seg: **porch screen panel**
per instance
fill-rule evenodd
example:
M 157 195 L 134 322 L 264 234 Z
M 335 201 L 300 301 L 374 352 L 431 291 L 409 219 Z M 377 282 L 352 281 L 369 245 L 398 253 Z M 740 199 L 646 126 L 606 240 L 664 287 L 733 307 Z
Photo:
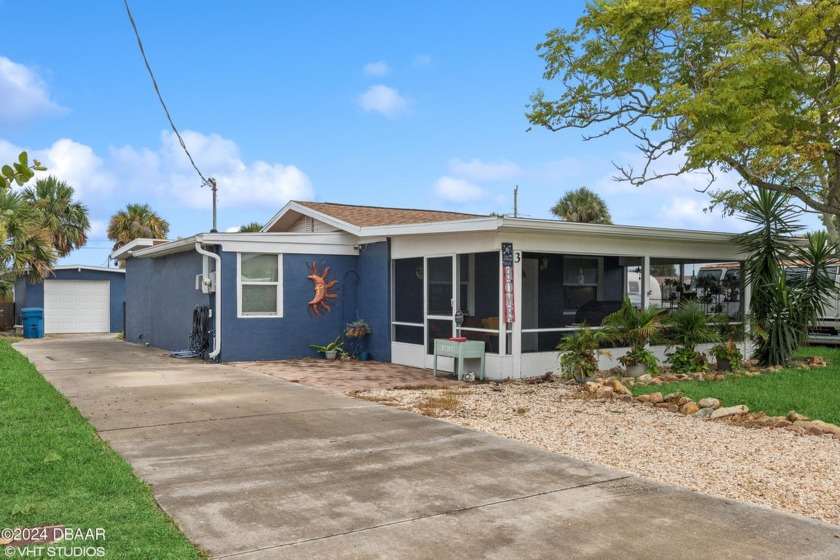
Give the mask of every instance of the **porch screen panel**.
M 470 340 L 480 340 L 486 342 L 486 352 L 496 354 L 499 350 L 500 313 L 499 309 L 500 271 L 500 253 L 497 251 L 471 254 L 459 255 L 462 271 L 459 276 L 461 285 L 460 303 L 459 307 L 465 314 L 460 334 Z M 471 272 L 464 275 L 464 267 Z
M 600 326 L 604 317 L 620 306 L 624 274 L 616 257 L 597 255 L 576 255 L 549 253 L 523 253 L 522 301 L 522 337 L 521 344 L 523 352 L 554 352 L 557 344 L 565 334 L 572 332 L 584 323 L 594 327 Z
M 394 259 L 394 282 L 393 291 L 394 295 L 393 341 L 421 345 L 423 341 L 424 322 L 423 303 L 423 287 L 424 267 L 422 258 Z

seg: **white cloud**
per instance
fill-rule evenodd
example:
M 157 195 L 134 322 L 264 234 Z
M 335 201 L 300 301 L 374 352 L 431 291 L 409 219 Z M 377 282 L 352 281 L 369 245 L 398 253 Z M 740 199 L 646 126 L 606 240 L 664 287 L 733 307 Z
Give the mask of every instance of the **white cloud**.
M 377 112 L 389 118 L 396 117 L 408 113 L 410 105 L 409 100 L 405 97 L 401 96 L 396 89 L 380 84 L 373 85 L 364 93 L 359 97 L 358 102 L 361 108 L 367 112 Z
M 420 54 L 415 56 L 414 61 L 414 66 L 418 66 L 423 67 L 430 66 L 432 63 L 432 57 L 428 55 Z
M 362 71 L 365 75 L 372 76 L 382 76 L 386 75 L 390 73 L 390 68 L 386 61 L 382 60 L 365 64 Z
M 453 158 L 449 160 L 449 169 L 453 175 L 472 181 L 483 182 L 510 181 L 520 175 L 522 170 L 519 165 L 506 160 L 502 160 L 495 162 L 485 162 L 479 159 L 475 158 L 468 161 L 464 161 L 458 158 Z
M 195 162 L 205 177 L 215 177 L 218 187 L 219 204 L 230 207 L 240 207 L 252 205 L 266 205 L 279 208 L 291 199 L 310 199 L 315 194 L 308 178 L 297 166 L 259 161 L 248 163 L 242 161 L 238 145 L 233 141 L 214 134 L 207 135 L 193 131 L 183 131 L 182 136 Z M 126 175 L 124 179 L 131 190 L 142 192 L 151 189 L 184 205 L 196 208 L 211 207 L 212 201 L 209 188 L 201 189 L 201 182 L 174 133 L 163 131 L 160 138 L 160 146 L 155 150 L 127 146 L 111 149 L 112 159 Z
M 49 148 L 42 150 L 36 150 L 30 153 L 30 159 L 39 159 L 47 169 L 47 173 L 53 175 L 66 182 L 74 188 L 76 196 L 87 204 L 109 194 L 118 187 L 117 180 L 113 172 L 109 170 L 102 158 L 96 155 L 91 147 L 66 138 L 55 141 Z
M 0 56 L 0 102 L 0 124 L 17 124 L 39 116 L 59 114 L 67 111 L 51 99 L 45 83 L 35 71 L 23 65 L 14 62 L 6 57 Z
M 108 221 L 101 219 L 95 219 L 90 221 L 90 228 L 88 231 L 88 237 L 89 241 L 94 241 L 107 240 L 107 235 Z
M 441 199 L 446 201 L 460 204 L 477 202 L 487 200 L 490 196 L 488 192 L 476 185 L 468 181 L 444 176 L 437 180 L 434 189 L 434 194 Z
M 684 173 L 680 175 L 667 175 L 677 172 L 685 161 L 683 153 L 662 157 L 651 165 L 649 175 L 656 173 L 664 176 L 662 178 L 650 181 L 639 187 L 634 186 L 628 181 L 617 181 L 613 178 L 619 175 L 619 170 L 613 166 L 601 178 L 597 184 L 604 192 L 612 194 L 630 193 L 643 189 L 648 192 L 656 192 L 660 194 L 672 193 L 677 189 L 689 189 L 699 192 L 705 190 L 709 184 L 709 175 L 703 171 Z M 631 167 L 636 175 L 640 173 L 646 162 L 643 155 L 637 152 L 622 152 L 615 154 L 614 162 L 623 167 Z M 716 180 L 711 189 L 730 188 L 737 188 L 737 178 L 734 173 L 728 175 L 721 173 L 716 175 Z
M 38 158 L 48 170 L 43 175 L 52 174 L 74 187 L 77 199 L 88 206 L 93 226 L 91 237 L 104 237 L 103 232 L 111 213 L 131 202 L 148 203 L 172 223 L 188 223 L 189 209 L 206 209 L 212 206 L 211 189 L 201 187 L 201 180 L 190 164 L 174 133 L 163 131 L 158 145 L 150 148 L 129 146 L 113 147 L 100 156 L 91 147 L 65 138 L 44 149 L 30 151 L 30 159 Z M 206 177 L 214 177 L 218 183 L 219 210 L 243 208 L 245 212 L 265 213 L 266 209 L 278 210 L 291 199 L 314 199 L 314 191 L 308 177 L 297 166 L 263 161 L 244 162 L 237 143 L 218 135 L 184 131 L 183 136 L 197 164 Z M 0 139 L 0 156 L 3 162 L 15 160 L 22 149 Z M 180 218 L 176 214 L 181 209 L 185 210 Z
M 660 208 L 659 217 L 662 227 L 671 227 L 683 229 L 720 229 L 724 220 L 720 215 L 702 211 L 706 205 L 703 201 L 694 198 L 676 197 Z

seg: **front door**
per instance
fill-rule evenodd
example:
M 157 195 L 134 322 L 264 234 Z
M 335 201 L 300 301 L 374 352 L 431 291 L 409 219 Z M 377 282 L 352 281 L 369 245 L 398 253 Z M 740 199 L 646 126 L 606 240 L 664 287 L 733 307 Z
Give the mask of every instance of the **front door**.
M 449 338 L 453 336 L 455 302 L 455 292 L 453 288 L 456 284 L 454 261 L 454 255 L 439 257 L 431 257 L 426 259 L 426 319 L 427 333 L 426 340 L 427 354 L 434 354 L 434 339 L 441 338 Z

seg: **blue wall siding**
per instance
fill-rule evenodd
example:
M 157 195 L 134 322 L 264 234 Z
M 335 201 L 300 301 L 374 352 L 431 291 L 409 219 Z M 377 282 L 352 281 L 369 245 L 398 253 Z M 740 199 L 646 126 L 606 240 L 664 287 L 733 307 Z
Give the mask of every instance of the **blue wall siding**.
M 345 324 L 355 319 L 357 307 L 360 316 L 371 324 L 373 332 L 364 345 L 378 361 L 390 359 L 388 337 L 388 255 L 387 244 L 370 245 L 364 256 L 299 255 L 283 254 L 283 318 L 237 318 L 237 270 L 235 253 L 222 252 L 222 345 L 221 360 L 226 361 L 271 360 L 318 356 L 309 344 L 326 345 L 343 332 Z M 307 304 L 314 298 L 314 283 L 306 277 L 312 272 L 313 260 L 321 274 L 325 266 L 330 268 L 330 277 L 340 281 L 331 291 L 339 295 L 329 312 L 320 308 L 320 317 L 314 317 Z
M 389 362 L 391 358 L 390 329 L 391 290 L 390 281 L 390 245 L 388 241 L 362 246 L 363 250 L 358 257 L 360 282 L 359 283 L 359 313 L 360 317 L 370 323 L 372 332 L 366 339 L 364 344 L 366 349 L 374 360 Z
M 25 277 L 17 279 L 15 283 L 15 324 L 19 325 L 22 324 L 21 311 L 26 305 L 29 285 Z
M 46 280 L 90 280 L 101 281 L 105 280 L 110 282 L 110 332 L 120 332 L 123 328 L 123 304 L 126 300 L 126 274 L 120 271 L 93 270 L 82 268 L 78 269 L 64 269 L 54 270 Z M 15 292 L 16 304 L 16 313 L 19 321 L 20 310 L 24 308 L 44 308 L 44 282 L 29 284 L 25 278 L 19 278 L 16 282 Z M 45 310 L 46 315 L 50 310 Z
M 153 260 L 146 258 L 128 258 L 126 262 L 126 304 L 125 317 L 126 329 L 124 334 L 127 341 L 138 343 L 150 342 L 152 330 L 152 311 L 150 301 L 151 293 L 162 288 L 154 286 L 155 279 L 152 273 Z
M 221 360 L 226 361 L 270 360 L 316 356 L 315 351 L 309 348 L 309 344 L 325 345 L 333 340 L 343 329 L 344 298 L 333 299 L 334 304 L 329 312 L 320 308 L 320 318 L 310 313 L 307 304 L 314 296 L 314 283 L 306 277 L 312 272 L 312 261 L 317 262 L 318 272 L 322 273 L 325 266 L 330 267 L 330 277 L 341 281 L 347 272 L 355 268 L 355 257 L 348 256 L 300 255 L 283 255 L 283 317 L 237 318 L 237 264 L 236 253 L 221 252 L 223 273 L 222 290 L 222 343 Z M 341 294 L 341 282 L 330 291 Z
M 132 342 L 147 343 L 155 347 L 170 350 L 189 349 L 189 336 L 192 325 L 193 311 L 197 305 L 210 305 L 211 296 L 195 289 L 195 277 L 202 272 L 202 256 L 191 251 L 158 258 L 136 258 L 127 260 L 127 277 L 126 339 Z

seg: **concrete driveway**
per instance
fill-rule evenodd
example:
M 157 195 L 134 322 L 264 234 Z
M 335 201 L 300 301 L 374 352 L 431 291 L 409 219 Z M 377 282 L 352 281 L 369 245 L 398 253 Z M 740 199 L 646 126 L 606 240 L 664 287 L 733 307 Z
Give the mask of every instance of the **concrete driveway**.
M 152 488 L 159 503 L 189 538 L 216 558 L 256 559 L 313 558 L 624 558 L 840 558 L 840 527 L 659 484 L 439 421 L 242 369 L 169 358 L 166 353 L 99 335 L 28 340 L 15 344 L 79 410 Z

